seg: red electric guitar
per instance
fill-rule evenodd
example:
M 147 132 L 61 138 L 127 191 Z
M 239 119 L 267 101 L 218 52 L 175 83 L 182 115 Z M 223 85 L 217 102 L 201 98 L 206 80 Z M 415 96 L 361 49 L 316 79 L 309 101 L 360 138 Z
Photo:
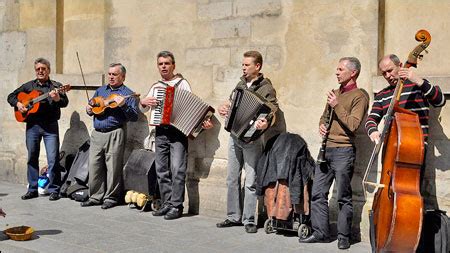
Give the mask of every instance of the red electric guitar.
M 15 115 L 16 120 L 19 122 L 24 122 L 30 114 L 32 114 L 38 111 L 40 104 L 40 102 L 48 97 L 50 92 L 45 93 L 41 95 L 41 92 L 37 90 L 34 90 L 29 93 L 21 92 L 20 92 L 17 97 L 19 102 L 20 102 L 28 109 L 26 112 L 22 113 L 19 111 L 17 107 L 14 107 Z M 71 85 L 67 84 L 55 89 L 57 92 L 62 93 L 66 92 L 70 90 L 70 86 Z

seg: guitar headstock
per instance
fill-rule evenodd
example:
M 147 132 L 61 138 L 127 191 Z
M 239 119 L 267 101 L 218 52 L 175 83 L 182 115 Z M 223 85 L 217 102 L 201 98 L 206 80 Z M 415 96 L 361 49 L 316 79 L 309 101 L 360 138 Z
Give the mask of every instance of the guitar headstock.
M 69 84 L 65 84 L 61 86 L 62 87 L 57 88 L 57 90 L 59 93 L 63 93 L 67 92 L 71 89 L 71 85 Z

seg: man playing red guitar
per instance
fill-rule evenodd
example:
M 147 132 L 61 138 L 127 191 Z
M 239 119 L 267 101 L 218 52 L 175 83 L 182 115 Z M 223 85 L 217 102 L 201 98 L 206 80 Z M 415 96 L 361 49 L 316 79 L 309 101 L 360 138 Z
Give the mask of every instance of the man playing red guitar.
M 44 142 L 47 156 L 49 183 L 48 190 L 50 194 L 49 199 L 52 201 L 59 199 L 60 179 L 59 160 L 58 162 L 59 152 L 59 134 L 58 123 L 61 113 L 60 108 L 66 107 L 69 101 L 67 97 L 64 93 L 60 93 L 56 90 L 62 87 L 61 83 L 49 79 L 50 69 L 50 62 L 43 58 L 37 58 L 34 63 L 36 78 L 22 85 L 10 94 L 7 99 L 8 103 L 18 111 L 25 115 L 26 129 L 26 145 L 28 152 L 27 172 L 28 184 L 29 184 L 27 193 L 20 197 L 24 200 L 30 199 L 38 197 L 39 158 L 41 138 Z M 47 94 L 47 96 L 39 102 L 38 111 L 26 114 L 33 110 L 31 106 L 26 106 L 29 101 L 24 101 L 18 97 L 24 97 L 28 94 Z M 33 99 L 33 95 L 28 98 Z

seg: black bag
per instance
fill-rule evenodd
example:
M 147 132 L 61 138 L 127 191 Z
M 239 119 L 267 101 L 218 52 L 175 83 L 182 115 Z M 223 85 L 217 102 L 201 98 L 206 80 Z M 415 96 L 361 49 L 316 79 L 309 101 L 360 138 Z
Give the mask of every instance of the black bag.
M 446 253 L 450 252 L 449 231 L 449 223 L 448 218 L 445 211 L 439 210 L 427 210 L 424 215 L 421 236 L 418 248 L 416 252 L 425 253 L 435 252 L 436 253 Z
M 82 145 L 80 147 L 78 151 L 70 168 L 69 173 L 65 182 L 61 185 L 60 193 L 62 197 L 70 197 L 67 192 L 69 187 L 77 183 L 86 187 L 87 189 L 88 177 L 88 170 L 89 150 L 90 144 L 89 140 Z

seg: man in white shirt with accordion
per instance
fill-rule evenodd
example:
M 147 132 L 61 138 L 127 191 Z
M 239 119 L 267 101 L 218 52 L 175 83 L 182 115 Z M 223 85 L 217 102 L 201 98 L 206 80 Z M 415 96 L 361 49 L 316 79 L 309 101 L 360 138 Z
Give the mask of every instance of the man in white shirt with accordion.
M 202 129 L 208 129 L 213 126 L 209 118 L 215 110 L 192 93 L 189 83 L 185 80 L 181 74 L 175 74 L 175 59 L 173 54 L 168 51 L 161 51 L 157 56 L 157 67 L 162 78 L 152 86 L 147 96 L 140 101 L 140 109 L 144 113 L 152 109 L 150 116 L 150 125 L 156 126 L 156 139 L 155 137 L 156 151 L 155 165 L 161 197 L 163 204 L 159 210 L 153 212 L 153 216 L 163 216 L 167 220 L 176 219 L 182 216 L 185 190 L 185 183 L 187 163 L 188 137 L 196 137 Z
M 279 113 L 276 93 L 269 79 L 264 77 L 262 73 L 260 73 L 263 62 L 262 55 L 256 51 L 248 51 L 243 54 L 242 68 L 243 72 L 243 76 L 231 95 L 229 100 L 219 107 L 219 114 L 225 119 L 225 129 L 231 133 L 229 141 L 228 158 L 227 185 L 227 218 L 222 222 L 215 224 L 219 228 L 243 225 L 247 233 L 257 233 L 255 216 L 257 199 L 256 192 L 256 166 L 263 150 L 263 142 L 285 130 L 284 121 L 277 121 L 275 116 Z M 242 168 L 245 170 L 245 190 L 243 202 L 241 200 L 241 192 L 240 181 Z M 240 203 L 243 203 L 242 209 Z

